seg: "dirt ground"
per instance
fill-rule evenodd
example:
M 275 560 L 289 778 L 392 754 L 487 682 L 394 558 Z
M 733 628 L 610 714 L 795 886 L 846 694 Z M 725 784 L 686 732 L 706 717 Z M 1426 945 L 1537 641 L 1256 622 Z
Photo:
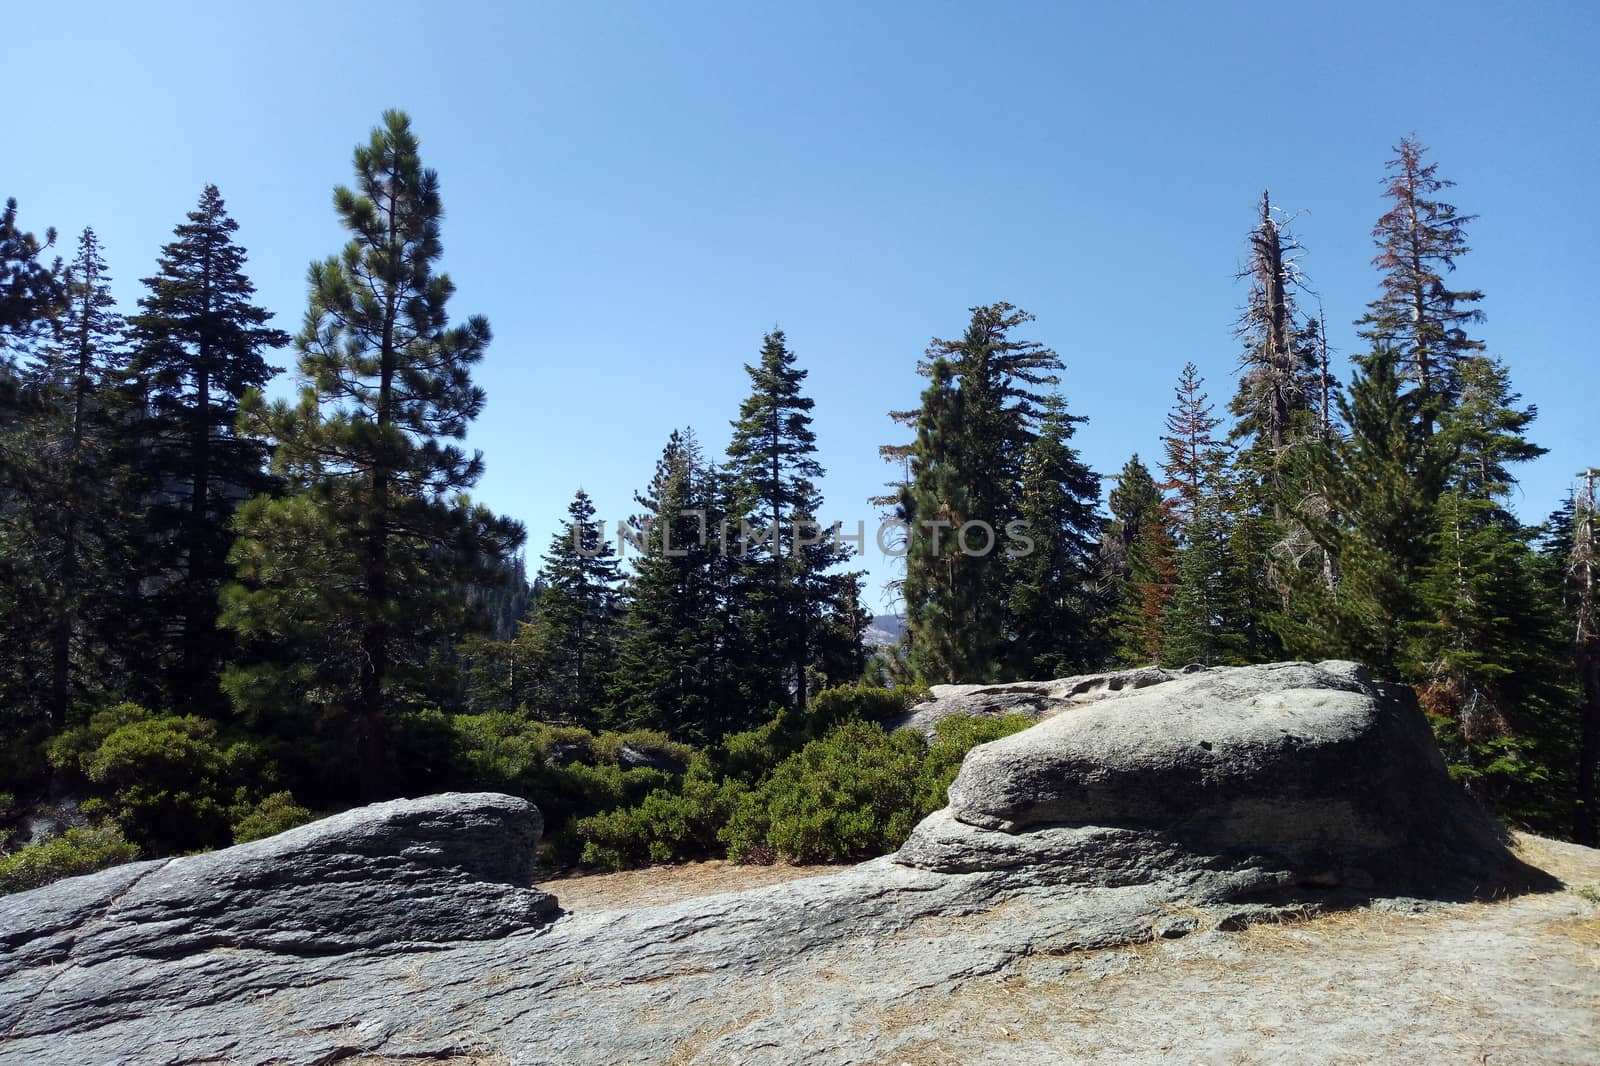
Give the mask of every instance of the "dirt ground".
M 743 865 L 718 860 L 598 874 L 583 874 L 538 881 L 539 887 L 556 895 L 565 911 L 590 912 L 666 904 L 693 897 L 755 888 L 828 873 L 841 868 L 837 866 Z

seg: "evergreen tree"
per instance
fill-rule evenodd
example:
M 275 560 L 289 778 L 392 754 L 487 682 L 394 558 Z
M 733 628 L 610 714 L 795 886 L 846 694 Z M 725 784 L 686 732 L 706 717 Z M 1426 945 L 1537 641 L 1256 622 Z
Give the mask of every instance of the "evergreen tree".
M 813 690 L 864 681 L 870 656 L 865 643 L 866 632 L 872 621 L 872 613 L 863 606 L 862 599 L 865 577 L 861 571 L 844 574 L 838 581 L 839 591 L 830 604 L 820 626 L 812 663 L 814 677 Z
M 479 315 L 449 326 L 447 304 L 455 286 L 438 272 L 442 210 L 437 173 L 423 167 L 407 116 L 392 110 L 355 155 L 356 188 L 337 187 L 333 200 L 341 223 L 354 235 L 342 254 L 310 267 L 310 307 L 296 343 L 303 386 L 298 402 L 266 405 L 252 392 L 243 404 L 246 429 L 276 441 L 273 469 L 291 488 L 283 498 L 256 497 L 241 507 L 234 523 L 240 536 L 231 556 L 241 582 L 225 590 L 222 618 L 255 653 L 224 675 L 224 687 L 239 708 L 255 718 L 302 707 L 309 720 L 283 726 L 316 731 L 340 763 L 354 755 L 356 772 L 320 766 L 326 787 L 374 797 L 406 783 L 389 781 L 391 711 L 436 697 L 442 683 L 438 654 L 471 628 L 461 588 L 520 544 L 522 528 L 470 503 L 464 494 L 482 474 L 482 458 L 455 445 L 485 403 L 470 374 L 491 339 L 488 322 Z
M 1147 520 L 1159 512 L 1163 503 L 1162 495 L 1149 470 L 1136 452 L 1123 466 L 1109 495 L 1110 517 L 1105 526 L 1101 544 L 1101 567 L 1106 582 L 1114 585 L 1126 581 L 1130 573 L 1132 549 L 1145 528 Z
M 1244 370 L 1229 410 L 1238 418 L 1229 439 L 1246 443 L 1240 461 L 1257 479 L 1281 489 L 1286 449 L 1310 432 L 1325 389 L 1319 359 L 1317 321 L 1298 322 L 1294 294 L 1300 278 L 1295 260 L 1302 249 L 1275 216 L 1267 193 L 1263 193 L 1258 224 L 1250 235 L 1251 263 L 1247 273 L 1251 286 L 1238 331 L 1245 343 Z
M 224 652 L 217 626 L 217 600 L 232 539 L 231 518 L 238 501 L 267 491 L 265 443 L 235 432 L 240 400 L 248 390 L 261 388 L 277 371 L 267 365 L 262 352 L 289 344 L 289 334 L 269 327 L 271 313 L 253 303 L 254 286 L 243 272 L 246 250 L 233 241 L 238 225 L 228 214 L 216 186 L 208 184 L 187 221 L 175 228 L 176 239 L 165 246 L 155 275 L 143 281 L 149 291 L 140 301 L 143 313 L 131 319 L 136 347 L 131 367 L 146 397 L 146 414 L 140 429 L 142 472 L 154 489 L 145 520 L 147 572 L 158 590 L 145 613 L 162 621 L 156 655 L 166 674 L 164 694 L 170 707 L 215 714 L 218 666 Z
M 1348 657 L 1386 669 L 1399 662 L 1407 631 L 1424 615 L 1416 580 L 1430 561 L 1429 538 L 1448 467 L 1449 452 L 1428 432 L 1421 415 L 1428 402 L 1420 388 L 1405 388 L 1398 354 L 1385 348 L 1361 359 L 1347 397 L 1340 397 L 1339 410 L 1351 436 L 1327 449 L 1307 452 L 1308 480 L 1324 487 L 1329 510 L 1310 527 L 1313 538 L 1335 561 L 1340 580 L 1330 589 L 1316 576 L 1307 575 L 1289 613 L 1278 621 L 1288 654 L 1301 658 Z
M 1430 432 L 1441 412 L 1452 405 L 1461 388 L 1458 366 L 1464 358 L 1481 351 L 1485 345 L 1467 336 L 1466 327 L 1482 320 L 1481 291 L 1450 289 L 1445 277 L 1456 269 L 1456 260 L 1468 252 L 1464 228 L 1475 216 L 1461 215 L 1453 205 L 1437 197 L 1454 183 L 1436 176 L 1437 164 L 1424 163 L 1425 147 L 1413 136 L 1400 140 L 1383 189 L 1390 206 L 1372 230 L 1379 252 L 1372 262 L 1382 271 L 1381 294 L 1358 324 L 1377 349 L 1392 351 L 1421 395 L 1420 418 Z
M 1103 529 L 1099 512 L 1100 478 L 1084 464 L 1070 443 L 1077 424 L 1085 419 L 1069 415 L 1059 395 L 1045 398 L 1038 434 L 1025 455 L 1020 486 L 1018 518 L 1025 523 L 1032 549 L 1009 559 L 1011 574 L 1007 591 L 1009 672 L 1018 679 L 1086 672 L 1102 658 L 1103 635 L 1097 627 L 1104 608 L 1095 581 L 1096 550 Z M 997 542 L 1004 533 L 997 529 L 995 550 L 1012 551 Z
M 634 498 L 644 511 L 634 519 L 633 527 L 646 531 L 646 550 L 635 562 L 608 695 L 619 726 L 659 728 L 685 740 L 705 743 L 742 724 L 736 677 L 737 648 L 729 643 L 736 635 L 727 623 L 728 595 L 722 542 L 724 518 L 719 512 L 719 474 L 705 459 L 691 432 L 673 431 L 648 488 Z
M 1236 510 L 1236 476 L 1229 466 L 1229 454 L 1223 445 L 1213 442 L 1202 456 L 1195 500 L 1184 539 L 1175 561 L 1171 599 L 1162 617 L 1163 630 L 1159 658 L 1165 665 L 1235 665 L 1249 660 L 1247 631 L 1250 624 L 1247 595 L 1254 559 L 1242 558 L 1234 543 L 1240 527 Z
M 66 295 L 63 283 L 61 259 L 47 265 L 39 259 L 56 241 L 56 230 L 48 229 L 42 242 L 32 233 L 19 228 L 17 221 L 17 201 L 9 197 L 0 213 L 0 378 L 14 373 L 16 357 L 27 351 L 31 344 L 63 309 Z
M 1303 449 L 1324 447 L 1331 436 L 1331 399 L 1334 388 L 1320 316 L 1299 320 L 1295 300 L 1303 281 L 1298 262 L 1303 250 L 1273 210 L 1268 194 L 1263 193 L 1258 221 L 1250 236 L 1249 294 L 1237 331 L 1245 345 L 1238 389 L 1228 408 L 1236 419 L 1228 438 L 1236 448 L 1232 529 L 1227 547 L 1241 588 L 1237 589 L 1246 658 L 1276 659 L 1282 652 L 1271 630 L 1271 616 L 1281 612 L 1304 567 L 1325 571 L 1326 558 L 1309 537 L 1302 514 L 1322 510 L 1318 488 L 1293 475 L 1309 468 L 1294 453 Z
M 605 537 L 590 497 L 580 488 L 568 508 L 568 518 L 551 542 L 540 573 L 542 591 L 528 631 L 533 650 L 531 707 L 542 719 L 597 726 L 605 715 L 605 684 L 615 664 L 617 631 L 621 613 L 619 561 Z
M 1573 840 L 1590 847 L 1600 846 L 1600 594 L 1600 555 L 1597 551 L 1597 515 L 1595 481 L 1600 472 L 1590 467 L 1581 477 L 1585 478 L 1584 488 L 1571 508 L 1565 570 L 1568 593 L 1566 620 L 1571 639 L 1572 660 L 1578 676 L 1579 740 L 1576 763 L 1576 784 L 1573 808 Z
M 828 572 L 847 557 L 840 545 L 824 540 L 808 546 L 800 542 L 814 538 L 821 499 L 815 484 L 824 472 L 815 457 L 815 435 L 811 428 L 813 401 L 800 391 L 808 372 L 799 368 L 781 330 L 766 334 L 758 363 L 746 366 L 753 390 L 741 406 L 728 450 L 729 468 L 739 496 L 738 514 L 747 524 L 740 532 L 742 623 L 756 657 L 770 665 L 771 681 L 764 692 L 753 693 L 756 705 L 771 701 L 805 707 L 808 694 L 807 667 L 814 653 L 819 621 L 840 594 L 842 577 Z
M 1183 537 L 1197 515 L 1208 470 L 1212 467 L 1220 443 L 1213 434 L 1222 421 L 1213 414 L 1213 408 L 1203 388 L 1204 381 L 1193 362 L 1187 362 L 1175 390 L 1175 401 L 1165 420 L 1166 433 L 1162 438 L 1166 458 L 1161 467 L 1167 480 L 1159 486 L 1164 492 L 1170 492 L 1169 511 L 1177 533 Z
M 906 575 L 902 586 L 909 643 L 908 665 L 916 678 L 944 683 L 985 678 L 995 670 L 994 652 L 1002 634 L 1002 616 L 992 606 L 981 601 L 981 583 L 967 578 L 979 561 L 962 555 L 954 533 L 972 517 L 972 505 L 960 453 L 965 395 L 955 387 L 952 364 L 941 358 L 933 363 L 932 381 L 925 390 L 917 414 L 911 481 L 903 492 L 900 512 L 910 529 L 906 546 Z
M 1166 615 L 1176 583 L 1177 544 L 1171 529 L 1170 509 L 1148 468 L 1135 453 L 1124 466 L 1109 497 L 1111 517 L 1102 540 L 1101 563 L 1113 600 L 1108 617 L 1111 645 L 1117 660 L 1130 665 L 1152 664 L 1161 660 Z
M 917 436 L 909 456 L 909 477 L 898 514 L 909 530 L 904 591 L 912 668 L 927 681 L 975 680 L 997 672 L 1007 657 L 1005 643 L 1007 566 L 1000 550 L 981 555 L 961 551 L 964 537 L 982 543 L 984 525 L 998 536 L 1020 512 L 1023 460 L 1037 433 L 1048 389 L 1058 384 L 1059 355 L 1039 342 L 1016 339 L 1011 333 L 1033 317 L 1006 302 L 972 308 L 968 328 L 959 340 L 933 340 L 918 370 L 933 379 L 918 410 L 896 417 L 914 424 Z
M 67 302 L 52 341 L 40 347 L 20 378 L 27 419 L 5 435 L 6 472 L 14 495 L 0 513 L 0 557 L 6 570 L 3 583 L 12 602 L 6 604 L 8 679 L 18 687 L 8 696 L 21 705 L 39 706 L 57 730 L 65 724 L 70 709 L 116 681 L 117 623 L 128 611 L 130 561 L 126 550 L 131 490 L 119 441 L 128 415 L 120 399 L 124 373 L 121 316 L 117 313 L 99 240 L 86 228 L 63 278 Z

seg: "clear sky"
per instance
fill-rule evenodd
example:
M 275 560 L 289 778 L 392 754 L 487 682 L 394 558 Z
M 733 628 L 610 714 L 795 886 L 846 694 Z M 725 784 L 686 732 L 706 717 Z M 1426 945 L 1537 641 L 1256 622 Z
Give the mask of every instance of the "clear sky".
M 899 436 L 884 412 L 914 405 L 921 386 L 913 367 L 931 336 L 957 336 L 972 305 L 1006 299 L 1038 315 L 1031 334 L 1061 352 L 1069 408 L 1090 418 L 1077 441 L 1096 470 L 1113 474 L 1133 450 L 1153 460 L 1172 384 L 1186 359 L 1200 365 L 1220 409 L 1232 392 L 1239 351 L 1231 329 L 1246 290 L 1235 278 L 1262 188 L 1291 215 L 1340 355 L 1358 350 L 1352 322 L 1376 292 L 1369 236 L 1390 145 L 1415 130 L 1476 221 L 1457 279 L 1488 294 L 1482 335 L 1541 413 L 1533 434 L 1552 453 L 1524 472 L 1519 511 L 1531 521 L 1553 509 L 1582 465 L 1600 462 L 1594 331 L 1600 222 L 1593 202 L 1600 165 L 1600 17 L 1591 3 L 1322 4 L 812 3 L 801 4 L 167 3 L 10 4 L 4 16 L 10 88 L 0 194 L 16 196 L 27 228 L 58 227 L 65 251 L 84 224 L 102 235 L 119 296 L 131 309 L 159 249 L 208 181 L 217 183 L 239 223 L 261 299 L 292 332 L 304 314 L 306 265 L 342 246 L 329 192 L 351 178 L 350 153 L 389 106 L 409 110 L 446 199 L 444 265 L 458 285 L 455 314 L 486 313 L 497 337 L 478 375 L 490 402 L 470 438 L 489 464 L 477 498 L 526 522 L 535 566 L 576 487 L 587 487 L 605 518 L 624 517 L 672 427 L 692 424 L 713 453 L 723 448 L 763 332 L 780 324 L 810 375 L 830 519 L 873 518 L 865 500 L 887 476 L 875 448 Z M 865 560 L 879 582 L 891 572 L 874 550 Z

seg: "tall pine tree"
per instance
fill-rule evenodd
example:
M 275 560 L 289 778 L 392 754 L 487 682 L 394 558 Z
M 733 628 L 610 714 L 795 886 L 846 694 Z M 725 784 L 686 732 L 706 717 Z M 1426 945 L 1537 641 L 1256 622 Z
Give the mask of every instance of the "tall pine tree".
M 746 365 L 752 391 L 741 406 L 728 450 L 729 469 L 741 501 L 737 511 L 747 527 L 740 531 L 742 604 L 741 624 L 753 643 L 753 655 L 770 664 L 771 685 L 751 694 L 757 705 L 770 700 L 803 708 L 808 700 L 808 666 L 813 659 L 821 619 L 842 592 L 842 577 L 829 571 L 847 557 L 841 546 L 827 539 L 815 540 L 821 499 L 815 483 L 824 473 L 815 456 L 815 435 L 811 427 L 814 401 L 801 392 L 808 371 L 799 368 L 781 330 L 766 334 L 758 362 Z
M 553 538 L 539 574 L 541 594 L 530 621 L 532 694 L 530 708 L 542 719 L 595 726 L 605 717 L 606 684 L 614 667 L 621 605 L 618 587 L 621 577 L 618 563 L 588 494 L 580 488 L 568 508 L 568 518 Z
M 246 251 L 233 240 L 239 225 L 228 215 L 216 185 L 205 187 L 198 204 L 162 251 L 156 274 L 146 279 L 141 314 L 131 318 L 135 347 L 131 368 L 146 398 L 146 415 L 140 427 L 142 472 L 153 490 L 145 521 L 148 571 L 157 590 L 145 613 L 160 620 L 155 650 L 165 678 L 164 695 L 176 709 L 216 714 L 218 710 L 217 676 L 223 648 L 217 624 L 219 590 L 227 574 L 226 560 L 233 536 L 230 525 L 237 502 L 267 491 L 265 442 L 235 432 L 240 400 L 249 390 L 262 388 L 277 371 L 266 363 L 264 352 L 289 344 L 289 335 L 268 325 L 273 314 L 252 302 L 255 287 L 244 273 Z
M 1277 621 L 1289 655 L 1306 658 L 1346 657 L 1391 670 L 1400 660 L 1409 631 L 1424 614 L 1417 581 L 1431 559 L 1429 544 L 1437 503 L 1448 472 L 1449 453 L 1426 428 L 1422 414 L 1429 402 L 1420 388 L 1406 386 L 1399 353 L 1382 348 L 1358 361 L 1358 372 L 1338 407 L 1350 437 L 1334 441 L 1332 448 L 1307 452 L 1308 480 L 1323 487 L 1329 507 L 1310 527 L 1311 534 L 1334 561 L 1340 578 L 1330 589 L 1319 575 L 1306 575 L 1289 613 Z
M 1450 288 L 1445 282 L 1468 249 L 1464 228 L 1475 217 L 1462 214 L 1438 195 L 1455 184 L 1437 176 L 1437 164 L 1423 162 L 1426 150 L 1414 135 L 1398 143 L 1383 187 L 1389 206 L 1372 231 L 1379 251 L 1373 261 L 1381 273 L 1381 294 L 1358 324 L 1377 350 L 1393 351 L 1406 378 L 1420 389 L 1420 416 L 1426 429 L 1431 432 L 1442 411 L 1452 405 L 1461 387 L 1458 367 L 1462 359 L 1483 350 L 1483 343 L 1468 336 L 1467 327 L 1482 320 L 1481 291 Z
M 721 517 L 716 513 L 715 470 L 708 466 L 691 432 L 674 431 L 663 451 L 649 487 L 634 498 L 643 510 L 631 523 L 646 534 L 646 550 L 635 562 L 608 696 L 619 725 L 664 729 L 678 737 L 703 743 L 723 734 L 733 716 L 727 682 L 729 655 L 723 641 L 726 590 L 719 579 Z
M 371 797 L 408 786 L 389 777 L 393 712 L 439 692 L 438 653 L 470 629 L 462 588 L 522 542 L 522 529 L 465 498 L 484 470 L 482 458 L 455 445 L 484 406 L 484 395 L 470 377 L 491 338 L 487 320 L 477 315 L 452 327 L 446 308 L 455 286 L 438 272 L 442 210 L 437 172 L 423 167 L 407 115 L 392 110 L 355 155 L 356 188 L 335 189 L 335 211 L 352 238 L 340 255 L 310 267 L 310 306 L 296 343 L 303 386 L 297 402 L 266 405 L 252 392 L 243 406 L 247 429 L 275 441 L 274 470 L 292 489 L 283 498 L 256 497 L 240 508 L 233 556 L 241 582 L 225 590 L 222 617 L 255 654 L 223 676 L 234 703 L 254 717 L 302 707 L 336 761 L 319 768 L 326 788 Z
M 1100 478 L 1087 467 L 1071 444 L 1076 425 L 1086 419 L 1068 414 L 1064 400 L 1054 395 L 1046 397 L 1037 436 L 1026 451 L 1020 484 L 1018 518 L 1027 524 L 1030 551 L 1013 553 L 1007 593 L 1009 673 L 1019 679 L 1087 672 L 1102 659 L 1104 635 L 1099 628 L 1104 606 L 1096 586 L 1095 563 L 1103 526 L 1099 510 Z M 1004 553 L 1003 532 L 997 529 L 995 550 Z
M 0 512 L 0 555 L 7 571 L 4 584 L 14 602 L 7 605 L 8 655 L 16 660 L 6 674 L 20 688 L 10 696 L 24 705 L 40 706 L 57 729 L 64 725 L 72 708 L 120 683 L 117 655 L 122 648 L 121 622 L 132 607 L 128 534 L 133 504 L 122 436 L 130 415 L 124 402 L 123 320 L 116 310 L 102 248 L 92 228 L 85 230 L 64 276 L 66 304 L 50 342 L 41 345 L 20 375 L 26 419 L 8 433 L 5 445 L 12 497 Z
M 909 528 L 904 588 L 912 669 L 929 681 L 977 680 L 1003 670 L 1006 659 L 1006 588 L 1008 568 L 1000 544 L 1005 526 L 1020 515 L 1024 459 L 1038 432 L 1048 389 L 1059 383 L 1060 357 L 1041 343 L 1014 337 L 1013 331 L 1032 320 L 1032 316 L 1006 302 L 972 308 L 968 326 L 960 339 L 932 341 L 918 370 L 933 379 L 917 411 L 899 413 L 896 420 L 913 424 L 917 436 L 908 455 L 909 476 L 897 515 Z M 984 544 L 986 526 L 996 534 L 996 551 L 962 551 L 964 539 L 972 549 Z

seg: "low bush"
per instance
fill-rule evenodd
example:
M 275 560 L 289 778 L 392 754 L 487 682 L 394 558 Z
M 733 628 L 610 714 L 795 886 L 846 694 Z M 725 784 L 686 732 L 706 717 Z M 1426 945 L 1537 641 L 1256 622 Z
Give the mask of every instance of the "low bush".
M 702 753 L 694 756 L 678 788 L 656 788 L 637 805 L 603 812 L 577 821 L 576 832 L 583 845 L 580 860 L 585 864 L 617 869 L 647 864 L 702 858 L 718 851 L 720 833 L 747 789 L 739 780 L 716 777 L 709 759 Z
M 999 739 L 1020 731 L 1033 723 L 1023 714 L 1009 714 L 999 717 L 989 718 L 954 715 L 941 719 L 935 726 L 935 736 L 920 769 L 915 789 L 916 821 L 948 804 L 947 792 L 968 752 L 977 745 Z
M 127 841 L 115 825 L 104 824 L 85 828 L 75 828 L 44 842 L 28 845 L 9 855 L 0 856 L 0 893 L 10 893 L 35 888 L 65 877 L 90 873 L 134 860 L 140 855 L 138 848 Z
M 879 855 L 900 845 L 913 827 L 915 789 L 926 746 L 920 736 L 911 730 L 897 730 L 892 736 L 876 723 L 850 718 L 780 763 L 754 791 L 742 798 L 721 837 L 735 861 L 749 861 L 769 854 L 779 860 L 797 863 L 833 862 Z
M 258 744 L 224 734 L 215 722 L 193 716 L 164 715 L 127 702 L 94 714 L 86 724 L 64 732 L 50 747 L 50 760 L 60 768 L 79 771 L 100 794 L 84 803 L 85 813 L 109 815 L 129 840 L 159 855 L 225 845 L 232 841 L 231 822 L 234 809 L 249 799 L 247 788 L 271 779 L 271 768 Z
M 232 826 L 232 835 L 235 843 L 243 843 L 272 836 L 310 821 L 315 817 L 311 811 L 295 802 L 293 795 L 285 790 L 268 795 L 256 804 L 245 809 L 244 813 L 235 819 Z

